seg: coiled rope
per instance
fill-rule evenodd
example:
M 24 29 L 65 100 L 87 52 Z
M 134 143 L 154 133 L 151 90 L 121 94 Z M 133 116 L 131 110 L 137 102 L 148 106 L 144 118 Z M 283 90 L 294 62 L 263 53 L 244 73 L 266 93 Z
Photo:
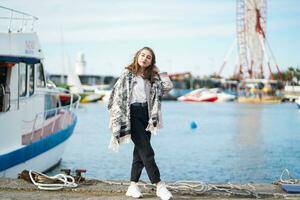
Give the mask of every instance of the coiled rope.
M 75 183 L 75 179 L 72 176 L 64 174 L 58 174 L 54 176 L 48 176 L 39 172 L 34 171 L 30 170 L 29 173 L 30 179 L 34 185 L 36 185 L 39 189 L 44 190 L 59 190 L 63 188 L 73 188 L 78 186 L 79 185 Z M 46 180 L 53 182 L 51 183 L 45 183 L 37 182 L 33 176 L 33 175 L 41 177 L 43 177 L 45 181 Z
M 183 180 L 181 181 L 177 181 L 173 183 L 170 183 L 166 185 L 169 190 L 176 192 L 184 192 L 192 194 L 202 194 L 208 192 L 219 192 L 228 193 L 232 195 L 242 196 L 247 197 L 252 197 L 259 198 L 259 197 L 254 186 L 250 184 L 244 185 L 244 187 L 242 186 L 235 185 L 230 183 L 221 185 L 217 185 L 205 183 L 200 181 L 187 181 Z M 104 181 L 104 180 L 100 182 L 106 183 L 110 185 L 124 185 L 129 187 L 130 183 L 117 181 Z M 140 181 L 138 185 L 145 188 L 146 189 L 154 189 L 156 186 L 152 184 L 146 182 Z M 250 187 L 252 189 L 247 189 Z
M 284 169 L 281 174 L 280 177 L 280 178 L 278 181 L 274 181 L 273 184 L 279 184 L 277 185 L 282 184 L 300 184 L 300 179 L 293 178 L 293 177 L 289 171 L 288 169 Z
M 166 185 L 171 191 L 178 192 L 186 192 L 192 194 L 202 194 L 208 192 L 220 192 L 227 193 L 233 195 L 248 197 L 251 196 L 251 197 L 260 198 L 254 186 L 250 184 L 242 185 L 237 185 L 229 183 L 217 185 L 213 184 L 209 184 L 204 182 L 198 181 L 189 181 L 183 180 L 181 181 L 177 181 L 173 183 Z M 34 171 L 30 170 L 29 175 L 32 182 L 35 185 L 40 189 L 45 190 L 59 190 L 63 188 L 73 188 L 79 186 L 75 182 L 75 180 L 73 176 L 62 174 L 58 174 L 54 176 L 48 176 L 39 172 Z M 280 180 L 272 182 L 274 184 L 300 184 L 300 179 L 293 178 L 288 169 L 284 169 L 280 176 Z M 102 180 L 101 182 L 111 185 L 125 185 L 129 186 L 131 182 L 109 181 Z M 54 183 L 45 183 L 37 182 L 33 177 L 33 175 L 38 176 L 44 177 L 46 179 L 50 180 Z M 155 188 L 155 185 L 146 182 L 140 181 L 138 185 L 151 190 Z M 60 181 L 62 183 L 56 183 Z

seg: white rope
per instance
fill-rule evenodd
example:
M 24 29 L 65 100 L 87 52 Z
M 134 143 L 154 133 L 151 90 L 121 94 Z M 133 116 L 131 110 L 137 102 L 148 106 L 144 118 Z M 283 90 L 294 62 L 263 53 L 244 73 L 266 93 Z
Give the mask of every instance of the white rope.
M 300 180 L 298 179 L 293 178 L 290 173 L 288 169 L 284 169 L 281 174 L 280 179 L 278 182 L 282 184 L 299 184 L 300 182 Z M 285 176 L 288 179 L 284 179 Z
M 173 183 L 166 185 L 170 190 L 177 192 L 181 192 L 183 191 L 192 193 L 197 194 L 202 194 L 210 191 L 219 192 L 223 192 L 228 193 L 232 195 L 247 196 L 251 196 L 259 199 L 259 195 L 258 195 L 254 186 L 250 184 L 245 185 L 251 188 L 251 189 L 244 188 L 240 186 L 229 183 L 227 184 L 219 185 L 209 184 L 204 182 L 198 181 L 194 181 L 180 180 L 182 181 L 177 181 Z M 128 186 L 131 184 L 126 182 L 112 181 L 106 181 L 102 180 L 101 182 L 106 183 L 110 185 L 123 185 Z M 153 189 L 155 186 L 152 184 L 140 181 L 137 185 L 142 186 L 146 189 L 148 188 Z
M 59 190 L 65 187 L 68 188 L 73 188 L 79 186 L 75 183 L 75 179 L 72 176 L 63 174 L 58 174 L 54 176 L 48 176 L 44 174 L 34 171 L 30 170 L 29 173 L 30 178 L 33 184 L 37 186 L 39 189 L 44 190 Z M 57 180 L 63 182 L 61 183 L 42 183 L 36 182 L 32 176 L 32 174 L 38 175 L 46 178 L 52 180 L 56 181 Z
M 211 190 L 214 187 L 210 184 L 208 184 L 200 181 L 191 181 L 183 180 L 181 181 L 177 181 L 168 185 L 169 188 L 176 191 L 184 190 L 193 191 L 197 193 L 204 193 Z

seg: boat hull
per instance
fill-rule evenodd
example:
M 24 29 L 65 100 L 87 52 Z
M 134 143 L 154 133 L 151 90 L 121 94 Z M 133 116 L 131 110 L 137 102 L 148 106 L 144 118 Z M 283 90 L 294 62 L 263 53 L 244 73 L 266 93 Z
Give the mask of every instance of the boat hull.
M 210 96 L 212 97 L 198 98 L 187 97 L 185 98 L 180 98 L 177 100 L 184 102 L 214 102 L 219 98 L 216 96 Z
M 256 97 L 238 97 L 238 102 L 241 103 L 250 103 L 254 104 L 269 103 L 280 103 L 282 101 L 282 97 L 264 97 L 260 98 Z
M 43 172 L 47 170 L 58 163 L 60 160 L 65 147 L 67 141 L 72 134 L 77 121 L 76 116 L 73 121 L 67 127 L 31 144 L 23 146 L 5 154 L 0 155 L 0 177 L 5 177 L 16 178 L 20 172 L 26 169 L 29 170 L 34 170 L 38 171 Z
M 89 103 L 96 102 L 100 100 L 101 100 L 101 98 L 105 95 L 99 94 L 89 94 L 91 95 L 86 95 L 83 99 L 82 97 L 81 103 Z

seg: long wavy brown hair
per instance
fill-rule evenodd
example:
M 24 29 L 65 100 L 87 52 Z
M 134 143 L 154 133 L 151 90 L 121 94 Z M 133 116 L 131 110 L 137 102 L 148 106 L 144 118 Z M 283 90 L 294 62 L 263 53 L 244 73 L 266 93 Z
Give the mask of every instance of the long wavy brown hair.
M 151 82 L 153 82 L 153 78 L 155 74 L 155 72 L 153 70 L 155 66 L 156 60 L 156 58 L 153 50 L 149 47 L 144 47 L 137 51 L 133 59 L 133 62 L 126 67 L 128 70 L 135 74 L 137 74 L 141 67 L 138 63 L 138 58 L 140 54 L 143 50 L 147 50 L 151 53 L 152 57 L 152 61 L 150 65 L 150 66 L 147 67 L 144 72 L 144 79 L 146 79 L 150 81 Z

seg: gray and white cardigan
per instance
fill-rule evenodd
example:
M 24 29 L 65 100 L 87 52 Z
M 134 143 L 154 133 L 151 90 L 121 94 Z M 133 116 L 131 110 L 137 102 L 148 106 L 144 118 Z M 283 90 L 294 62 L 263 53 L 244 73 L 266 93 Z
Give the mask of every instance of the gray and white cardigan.
M 109 148 L 117 151 L 120 144 L 125 143 L 129 143 L 131 139 L 131 135 L 130 116 L 130 104 L 132 96 L 132 89 L 135 83 L 134 79 L 135 75 L 133 73 L 126 69 L 119 78 L 115 84 L 111 93 L 108 104 L 108 108 L 110 117 L 109 127 L 112 131 L 112 135 L 110 143 Z M 158 128 L 162 128 L 161 103 L 161 97 L 168 92 L 173 88 L 173 84 L 170 80 L 166 81 L 162 81 L 159 76 L 155 76 L 152 84 L 147 80 L 145 80 L 145 87 L 146 97 L 148 104 L 149 118 L 148 125 L 146 130 L 151 132 L 152 134 L 156 134 Z

